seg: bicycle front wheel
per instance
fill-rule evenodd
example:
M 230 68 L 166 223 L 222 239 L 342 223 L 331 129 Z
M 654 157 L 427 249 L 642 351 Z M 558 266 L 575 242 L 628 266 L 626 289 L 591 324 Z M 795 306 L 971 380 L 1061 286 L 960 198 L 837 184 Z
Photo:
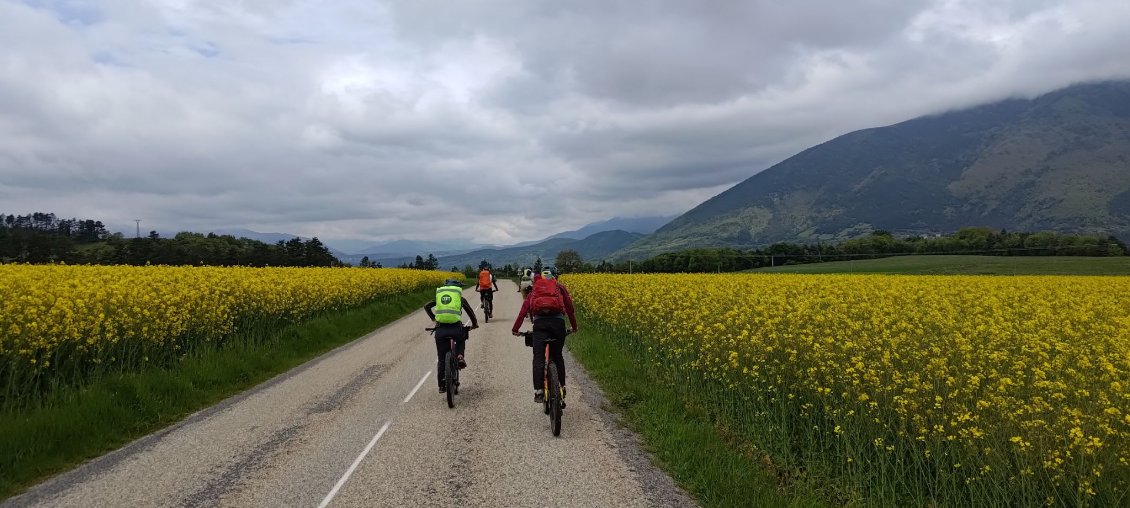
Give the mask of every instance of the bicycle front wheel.
M 561 431 L 562 422 L 561 393 L 561 388 L 556 367 L 553 363 L 548 366 L 548 381 L 549 389 L 546 395 L 549 407 L 549 412 L 553 436 L 559 436 Z

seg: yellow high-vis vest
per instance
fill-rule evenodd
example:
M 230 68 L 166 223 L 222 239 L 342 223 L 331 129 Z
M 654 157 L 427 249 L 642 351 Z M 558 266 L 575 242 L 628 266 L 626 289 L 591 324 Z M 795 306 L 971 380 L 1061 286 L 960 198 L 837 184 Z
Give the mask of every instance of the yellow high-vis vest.
M 436 322 L 444 324 L 453 324 L 461 322 L 462 297 L 462 289 L 457 286 L 444 286 L 436 289 L 436 304 L 433 310 Z

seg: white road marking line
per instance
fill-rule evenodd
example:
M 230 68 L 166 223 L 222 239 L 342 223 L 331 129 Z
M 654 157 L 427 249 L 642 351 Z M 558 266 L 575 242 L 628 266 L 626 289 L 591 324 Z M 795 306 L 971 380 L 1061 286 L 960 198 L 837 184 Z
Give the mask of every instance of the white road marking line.
M 353 473 L 360 463 L 372 449 L 377 442 L 387 430 L 391 422 L 386 422 L 348 469 L 320 504 L 318 508 L 325 508 L 330 502 Z
M 418 383 L 414 388 L 406 397 L 402 402 L 402 404 L 406 403 L 412 398 L 425 382 L 431 375 L 432 371 L 429 370 Z

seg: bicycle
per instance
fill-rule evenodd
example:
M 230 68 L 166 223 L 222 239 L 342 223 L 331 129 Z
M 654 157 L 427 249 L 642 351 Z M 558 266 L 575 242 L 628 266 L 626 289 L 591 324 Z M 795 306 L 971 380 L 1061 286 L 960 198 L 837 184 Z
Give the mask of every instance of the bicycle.
M 564 404 L 563 400 L 564 395 L 556 365 L 553 361 L 550 352 L 550 344 L 556 340 L 546 336 L 545 345 L 545 365 L 543 381 L 544 404 L 544 411 L 549 417 L 552 433 L 555 437 L 560 435 L 562 423 L 561 417 Z M 532 341 L 533 331 L 526 331 L 518 334 Z M 573 330 L 566 330 L 566 336 L 572 334 Z
M 489 323 L 489 321 L 493 316 L 493 292 L 489 292 L 482 295 L 482 306 L 484 313 L 484 322 Z
M 458 394 L 459 380 L 459 368 L 455 350 L 454 342 L 455 336 L 449 337 L 449 348 L 445 356 L 444 362 L 445 378 L 445 388 L 447 403 L 449 408 L 454 408 L 454 397 Z M 465 324 L 462 328 L 469 339 L 469 331 L 473 328 Z M 435 327 L 431 327 L 424 330 L 434 335 Z

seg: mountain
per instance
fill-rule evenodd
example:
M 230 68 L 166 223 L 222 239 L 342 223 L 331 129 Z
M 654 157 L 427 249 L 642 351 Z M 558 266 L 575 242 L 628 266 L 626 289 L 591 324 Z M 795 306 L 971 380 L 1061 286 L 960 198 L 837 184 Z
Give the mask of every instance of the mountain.
M 353 255 L 359 258 L 366 255 L 372 259 L 424 255 L 431 253 L 436 255 L 462 253 L 484 247 L 483 245 L 464 242 L 455 242 L 447 243 L 410 240 L 396 240 L 372 245 L 358 251 Z
M 1073 86 L 1032 99 L 1012 99 L 992 104 L 910 120 L 895 125 L 852 132 L 806 150 L 747 179 L 685 213 L 647 237 L 616 253 L 615 258 L 644 257 L 662 252 L 702 246 L 755 247 L 782 241 L 809 242 L 842 240 L 880 229 L 899 234 L 927 234 L 952 231 L 971 225 L 1025 231 L 1087 232 L 1127 237 L 1130 232 L 1130 82 L 1107 82 Z
M 465 241 L 440 242 L 411 240 L 396 240 L 375 244 L 355 252 L 359 254 L 379 254 L 386 255 L 391 254 L 406 255 L 410 254 L 414 256 L 420 254 L 461 251 L 465 252 L 483 247 L 483 245 Z
M 459 255 L 438 256 L 441 268 L 457 267 L 462 268 L 467 265 L 478 267 L 481 260 L 486 260 L 496 267 L 509 264 L 532 265 L 539 256 L 547 264 L 552 264 L 558 252 L 565 250 L 576 250 L 586 262 L 597 262 L 606 258 L 612 253 L 644 237 L 644 234 L 617 230 L 600 232 L 579 240 L 568 238 L 552 238 L 530 245 L 499 248 L 482 249 Z M 396 266 L 387 264 L 384 266 Z
M 547 238 L 564 238 L 583 239 L 598 233 L 617 230 L 645 234 L 650 234 L 676 217 L 673 216 L 661 216 L 657 217 L 619 218 L 619 217 L 603 221 L 588 224 L 576 230 L 558 233 Z
M 368 257 L 371 261 L 379 262 L 384 266 L 396 266 L 404 262 L 412 262 L 417 254 L 426 257 L 430 253 L 437 256 L 462 254 L 484 246 L 464 241 L 444 242 L 438 242 L 407 240 L 396 240 L 370 245 L 354 253 L 338 257 L 344 261 L 357 265 L 364 257 Z

